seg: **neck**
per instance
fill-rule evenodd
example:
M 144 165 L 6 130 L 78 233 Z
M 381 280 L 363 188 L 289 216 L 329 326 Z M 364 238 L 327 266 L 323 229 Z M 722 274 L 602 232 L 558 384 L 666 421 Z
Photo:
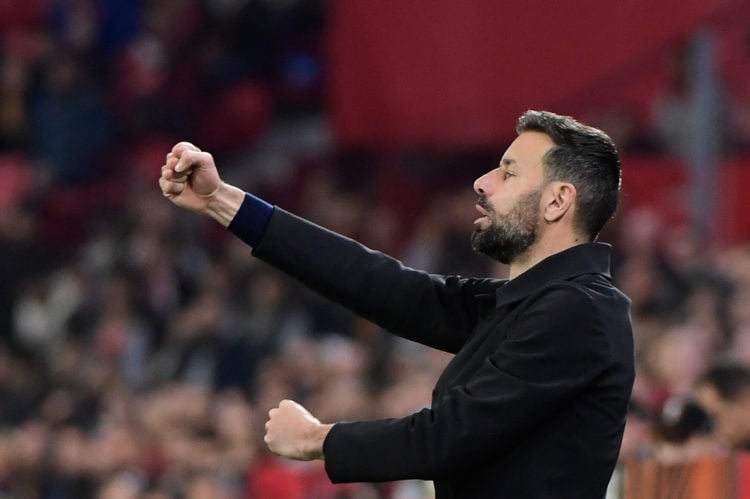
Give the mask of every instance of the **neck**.
M 569 234 L 564 236 L 554 236 L 542 237 L 526 250 L 527 251 L 515 258 L 509 265 L 509 279 L 513 279 L 548 257 L 572 247 L 589 241 L 575 234 Z

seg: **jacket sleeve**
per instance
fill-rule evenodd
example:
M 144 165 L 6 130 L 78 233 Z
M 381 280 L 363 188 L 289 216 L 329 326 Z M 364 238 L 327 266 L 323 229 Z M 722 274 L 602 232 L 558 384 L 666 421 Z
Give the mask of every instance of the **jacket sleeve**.
M 426 409 L 404 418 L 335 424 L 324 442 L 325 467 L 333 482 L 401 480 L 412 478 L 437 479 L 496 459 L 515 445 L 521 445 L 530 428 L 536 427 L 562 409 L 611 364 L 612 355 L 603 324 L 588 294 L 574 285 L 562 284 L 553 286 L 520 315 L 505 340 L 493 351 L 489 351 L 482 367 L 467 383 L 450 390 L 434 403 L 432 409 Z
M 445 351 L 456 352 L 472 330 L 477 320 L 476 294 L 487 288 L 495 280 L 437 276 L 405 267 L 398 261 L 382 253 L 369 249 L 357 242 L 295 216 L 276 207 L 260 243 L 253 250 L 254 255 L 279 269 L 330 299 L 339 303 L 365 318 L 398 335 Z

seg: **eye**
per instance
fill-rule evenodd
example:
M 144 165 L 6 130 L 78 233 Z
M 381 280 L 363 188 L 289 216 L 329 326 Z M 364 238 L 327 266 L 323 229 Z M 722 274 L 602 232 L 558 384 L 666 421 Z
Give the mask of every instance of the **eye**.
M 503 179 L 505 180 L 509 179 L 509 178 L 514 176 L 515 175 L 511 172 L 506 170 L 507 171 L 503 171 Z

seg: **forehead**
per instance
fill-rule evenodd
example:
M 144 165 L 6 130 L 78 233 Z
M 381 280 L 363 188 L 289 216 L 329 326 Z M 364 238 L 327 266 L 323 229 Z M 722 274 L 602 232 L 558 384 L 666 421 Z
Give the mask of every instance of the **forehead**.
M 528 131 L 520 134 L 510 145 L 503 156 L 501 163 L 505 164 L 510 162 L 515 163 L 522 167 L 532 167 L 541 165 L 542 159 L 547 152 L 554 147 L 554 143 L 550 137 L 543 133 L 535 131 Z

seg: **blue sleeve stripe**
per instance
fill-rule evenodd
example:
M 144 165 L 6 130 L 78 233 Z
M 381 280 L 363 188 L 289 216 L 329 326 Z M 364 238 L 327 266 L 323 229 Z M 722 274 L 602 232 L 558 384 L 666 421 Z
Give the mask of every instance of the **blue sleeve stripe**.
M 253 247 L 257 246 L 261 239 L 269 222 L 274 209 L 272 205 L 261 199 L 251 194 L 246 193 L 245 198 L 239 210 L 227 228 L 232 233 L 249 245 Z

